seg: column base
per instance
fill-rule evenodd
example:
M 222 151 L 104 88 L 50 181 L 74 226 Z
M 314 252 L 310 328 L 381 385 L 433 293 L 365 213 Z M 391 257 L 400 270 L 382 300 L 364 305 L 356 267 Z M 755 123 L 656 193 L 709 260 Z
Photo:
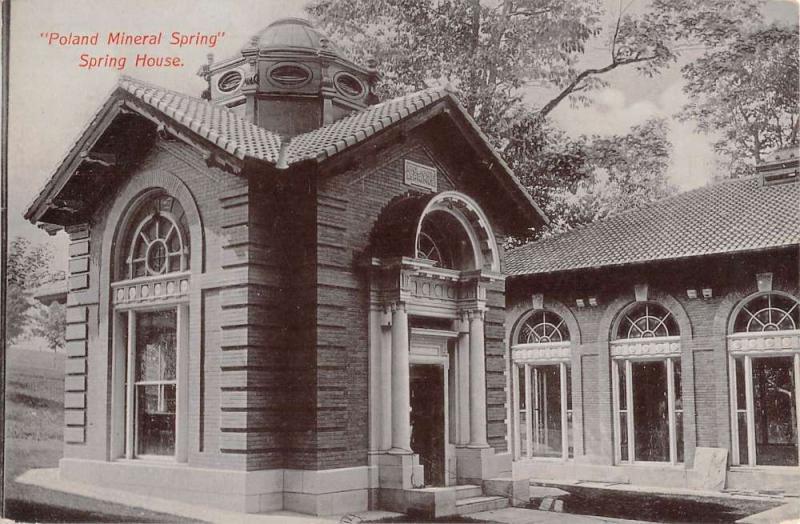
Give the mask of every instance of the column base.
M 456 448 L 457 464 L 457 483 L 462 484 L 470 484 L 481 485 L 482 481 L 502 476 L 510 475 L 511 471 L 510 454 L 506 453 L 496 454 L 494 449 L 490 447 L 473 447 L 469 446 Z
M 378 465 L 379 473 L 379 488 L 408 489 L 419 488 L 424 486 L 424 471 L 423 466 L 419 464 L 419 455 L 403 450 L 397 454 L 390 451 L 383 454 L 374 456 L 374 462 Z

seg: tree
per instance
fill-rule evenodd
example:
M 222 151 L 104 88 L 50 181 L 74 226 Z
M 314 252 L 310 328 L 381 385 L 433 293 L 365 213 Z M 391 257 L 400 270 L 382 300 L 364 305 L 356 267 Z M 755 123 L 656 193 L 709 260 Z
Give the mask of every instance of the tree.
M 525 179 L 525 184 L 542 207 L 549 207 L 551 195 L 570 187 L 587 176 L 580 145 L 570 140 L 563 149 L 556 146 L 559 137 L 545 119 L 564 100 L 587 104 L 590 91 L 606 84 L 603 76 L 617 68 L 632 67 L 650 77 L 674 61 L 687 46 L 720 44 L 736 37 L 736 24 L 758 17 L 759 0 L 654 0 L 634 14 L 627 3 L 608 14 L 600 0 L 498 0 L 482 2 L 475 0 L 311 0 L 306 11 L 356 60 L 375 57 L 384 76 L 378 92 L 384 97 L 419 89 L 429 80 L 445 80 L 452 86 L 463 105 L 516 173 Z M 586 46 L 601 38 L 607 42 L 605 60 L 584 67 Z M 541 104 L 531 104 L 524 95 L 536 87 L 553 94 Z
M 629 134 L 606 137 L 595 136 L 587 140 L 585 145 L 587 166 L 592 175 L 580 182 L 574 191 L 565 190 L 556 193 L 551 201 L 549 211 L 551 215 L 558 217 L 554 222 L 551 232 L 560 232 L 601 219 L 620 212 L 641 207 L 649 202 L 672 195 L 677 191 L 668 181 L 667 176 L 672 147 L 667 136 L 667 125 L 664 119 L 655 118 L 633 127 Z
M 66 309 L 64 305 L 58 302 L 54 302 L 48 306 L 42 305 L 37 306 L 34 313 L 32 333 L 37 336 L 43 337 L 47 342 L 50 349 L 56 350 L 64 347 L 65 342 L 66 324 Z
M 7 310 L 6 327 L 8 340 L 13 340 L 21 335 L 29 322 L 28 312 L 32 305 L 31 298 L 31 292 L 43 282 L 49 278 L 49 268 L 52 258 L 52 254 L 49 247 L 43 244 L 31 245 L 30 241 L 22 237 L 15 237 L 9 244 L 7 264 Z
M 685 66 L 682 70 L 687 82 L 683 89 L 691 99 L 682 110 L 681 118 L 695 120 L 700 131 L 714 134 L 718 137 L 714 143 L 715 150 L 727 163 L 725 169 L 727 176 L 736 177 L 752 173 L 754 165 L 762 160 L 766 152 L 791 146 L 797 147 L 800 100 L 798 69 L 798 26 L 782 27 L 773 25 L 768 27 L 748 28 L 741 30 L 738 38 L 727 46 L 709 49 L 697 60 Z

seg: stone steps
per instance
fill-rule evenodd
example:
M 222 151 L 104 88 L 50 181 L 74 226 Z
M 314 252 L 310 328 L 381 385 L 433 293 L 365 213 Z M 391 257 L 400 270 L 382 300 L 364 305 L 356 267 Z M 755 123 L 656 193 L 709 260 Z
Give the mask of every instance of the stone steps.
M 456 501 L 456 514 L 463 515 L 485 511 L 507 508 L 509 505 L 508 499 L 504 497 L 492 496 L 474 496 L 461 499 Z
M 462 500 L 467 498 L 478 497 L 483 494 L 481 487 L 476 485 L 460 485 L 455 487 L 456 489 L 456 500 Z

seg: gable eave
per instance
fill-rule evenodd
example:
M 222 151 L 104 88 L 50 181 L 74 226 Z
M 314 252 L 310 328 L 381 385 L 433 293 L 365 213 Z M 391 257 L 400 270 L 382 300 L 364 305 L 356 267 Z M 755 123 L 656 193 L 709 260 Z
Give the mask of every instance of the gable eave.
M 199 126 L 185 123 L 180 120 L 180 115 L 167 113 L 160 108 L 138 98 L 123 88 L 118 86 L 111 93 L 80 133 L 43 187 L 30 204 L 24 214 L 25 219 L 33 223 L 41 222 L 44 216 L 52 207 L 52 201 L 66 186 L 84 161 L 82 153 L 90 151 L 112 123 L 119 115 L 132 112 L 152 122 L 161 129 L 202 153 L 208 165 L 217 165 L 227 170 L 238 174 L 243 170 L 246 160 L 249 167 L 255 163 L 261 166 L 271 166 L 267 161 L 246 156 L 242 150 L 224 139 L 221 135 L 210 132 L 203 133 Z
M 304 162 L 312 161 L 321 167 L 339 162 L 346 163 L 348 158 L 357 152 L 360 146 L 389 135 L 391 131 L 399 129 L 403 134 L 428 122 L 439 115 L 445 114 L 453 123 L 479 158 L 484 158 L 490 173 L 509 194 L 517 205 L 517 209 L 525 219 L 529 226 L 547 225 L 551 222 L 535 202 L 508 165 L 493 148 L 485 135 L 472 118 L 458 102 L 454 95 L 446 91 L 443 96 L 432 101 L 415 111 L 404 111 L 387 122 L 380 122 L 378 126 L 372 126 L 367 130 L 360 131 L 320 150 L 313 157 L 303 159 Z M 289 164 L 293 167 L 299 160 Z

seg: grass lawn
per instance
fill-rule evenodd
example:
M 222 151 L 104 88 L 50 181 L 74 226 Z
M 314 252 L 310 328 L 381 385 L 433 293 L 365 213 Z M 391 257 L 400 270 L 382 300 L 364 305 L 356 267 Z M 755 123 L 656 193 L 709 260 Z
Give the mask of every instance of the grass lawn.
M 51 359 L 54 365 L 39 365 L 36 358 L 29 359 L 29 365 L 20 362 L 23 358 L 9 358 L 6 387 L 5 499 L 5 517 L 22 522 L 195 522 L 174 516 L 54 491 L 14 482 L 15 478 L 29 469 L 57 467 L 62 454 L 63 398 L 63 362 Z M 10 348 L 12 352 L 37 353 Z

